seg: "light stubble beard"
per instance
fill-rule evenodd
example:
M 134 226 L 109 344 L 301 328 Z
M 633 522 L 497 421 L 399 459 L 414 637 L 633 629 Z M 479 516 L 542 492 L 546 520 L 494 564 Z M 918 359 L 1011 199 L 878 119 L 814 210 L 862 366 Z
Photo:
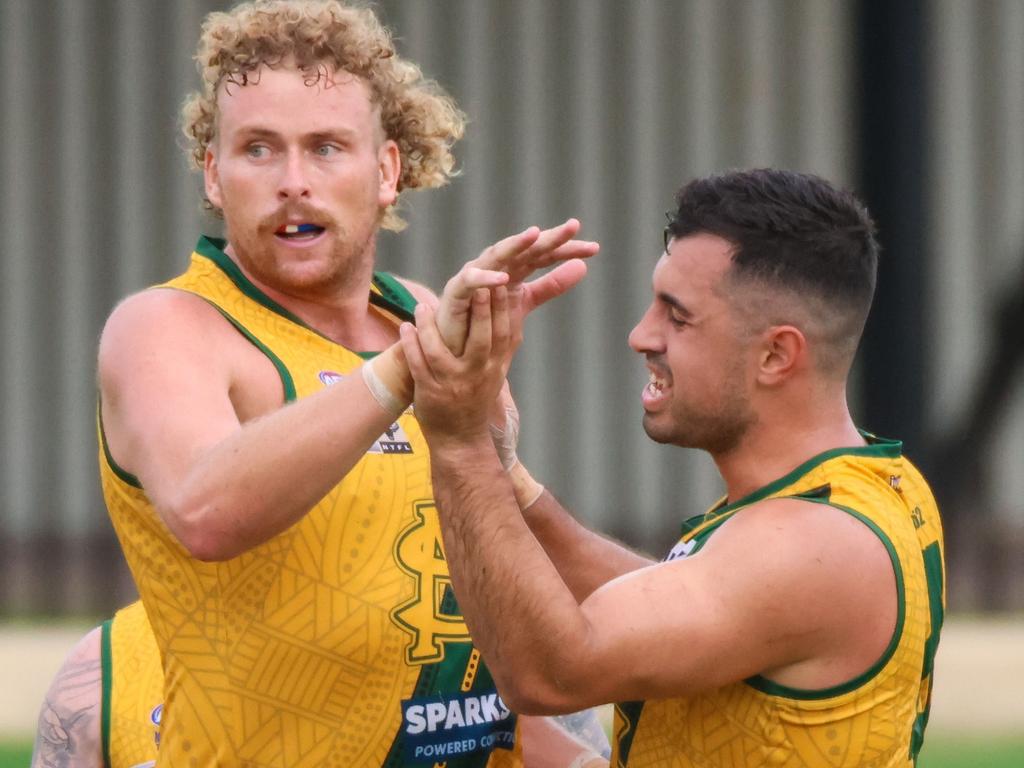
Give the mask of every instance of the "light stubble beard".
M 737 447 L 758 419 L 738 381 L 742 371 L 734 371 L 723 387 L 717 407 L 712 411 L 683 403 L 674 404 L 665 415 L 671 418 L 672 424 L 661 428 L 650 414 L 644 414 L 643 425 L 646 433 L 655 442 L 703 450 L 714 456 L 729 453 Z

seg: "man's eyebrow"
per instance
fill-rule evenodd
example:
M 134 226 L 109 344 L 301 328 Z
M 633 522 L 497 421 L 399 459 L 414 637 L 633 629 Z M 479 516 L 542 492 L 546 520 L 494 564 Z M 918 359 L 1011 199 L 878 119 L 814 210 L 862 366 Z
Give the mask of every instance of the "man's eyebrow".
M 693 313 L 681 302 L 676 298 L 670 294 L 663 292 L 659 292 L 657 295 L 658 300 L 670 306 L 683 316 L 689 318 L 693 317 Z
M 348 128 L 339 127 L 334 129 L 311 132 L 305 135 L 304 138 L 309 141 L 314 142 L 329 140 L 348 140 L 358 135 L 356 131 Z
M 279 136 L 278 132 L 270 129 L 257 126 L 243 126 L 236 131 L 237 135 L 247 139 L 254 138 L 273 138 Z

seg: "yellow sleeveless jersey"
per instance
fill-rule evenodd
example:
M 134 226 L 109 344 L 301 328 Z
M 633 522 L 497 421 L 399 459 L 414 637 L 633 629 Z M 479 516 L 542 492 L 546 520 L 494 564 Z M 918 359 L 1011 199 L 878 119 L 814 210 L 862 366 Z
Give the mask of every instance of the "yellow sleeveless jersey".
M 117 613 L 101 626 L 101 664 L 102 676 L 101 727 L 103 755 L 106 768 L 147 768 L 156 764 L 163 693 L 163 675 L 158 651 L 142 602 L 135 602 Z
M 944 554 L 941 522 L 933 496 L 922 476 L 901 454 L 901 444 L 868 436 L 868 446 L 829 451 L 812 459 L 779 480 L 728 506 L 722 501 L 705 514 L 685 523 L 683 536 L 666 559 L 689 556 L 698 551 L 724 522 L 750 504 L 770 498 L 791 497 L 834 506 L 859 519 L 879 537 L 889 552 L 897 582 L 899 618 L 887 650 L 871 669 L 847 683 L 824 690 L 796 690 L 756 677 L 688 698 L 616 704 L 612 766 L 760 768 L 767 765 L 791 768 L 884 768 L 914 766 L 928 716 L 933 661 L 944 613 Z
M 427 446 L 412 411 L 407 411 L 377 440 L 344 479 L 297 524 L 263 544 L 229 561 L 205 563 L 192 558 L 159 518 L 136 479 L 114 464 L 100 432 L 101 479 L 106 503 L 163 656 L 165 681 L 159 765 L 272 767 L 446 765 L 453 767 L 519 765 L 514 717 L 504 705 L 470 638 L 453 596 L 431 488 Z M 187 273 L 162 286 L 194 293 L 209 302 L 278 368 L 286 402 L 312 394 L 357 371 L 364 358 L 318 334 L 254 286 L 222 250 L 224 242 L 201 237 Z M 411 318 L 412 296 L 393 277 L 375 273 L 370 302 L 395 318 Z

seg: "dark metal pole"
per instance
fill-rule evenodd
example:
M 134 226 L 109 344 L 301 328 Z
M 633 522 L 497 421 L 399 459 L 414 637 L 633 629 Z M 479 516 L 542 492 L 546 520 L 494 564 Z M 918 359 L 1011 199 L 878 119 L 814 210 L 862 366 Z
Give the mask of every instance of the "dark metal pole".
M 922 0 L 861 0 L 858 5 L 858 34 L 860 89 L 860 192 L 877 221 L 882 249 L 878 286 L 861 353 L 863 380 L 863 426 L 878 434 L 903 439 L 908 455 L 924 459 L 926 382 L 924 360 L 926 346 L 925 301 L 927 259 L 925 253 L 926 141 L 925 4 Z

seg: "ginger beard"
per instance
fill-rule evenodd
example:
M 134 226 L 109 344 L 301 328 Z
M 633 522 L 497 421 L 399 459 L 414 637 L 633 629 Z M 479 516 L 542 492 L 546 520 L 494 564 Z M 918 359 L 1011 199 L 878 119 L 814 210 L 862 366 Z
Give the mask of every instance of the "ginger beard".
M 230 202 L 225 199 L 224 213 L 228 238 L 243 269 L 258 282 L 290 295 L 305 296 L 329 295 L 359 279 L 374 259 L 375 240 L 380 211 L 372 204 L 373 226 L 363 225 L 353 232 L 327 212 L 302 204 L 288 204 L 277 212 L 260 220 L 255 227 L 231 227 Z M 290 224 L 312 224 L 319 229 L 312 232 L 287 233 L 284 229 Z

